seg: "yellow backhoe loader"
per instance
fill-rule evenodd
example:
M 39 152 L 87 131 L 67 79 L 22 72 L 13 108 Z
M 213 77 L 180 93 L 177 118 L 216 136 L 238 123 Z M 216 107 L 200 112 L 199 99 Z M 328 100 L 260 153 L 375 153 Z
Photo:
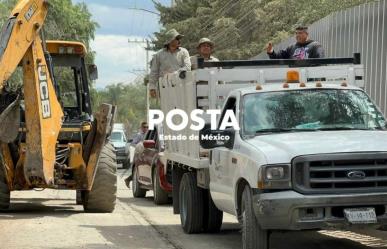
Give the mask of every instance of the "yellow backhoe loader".
M 20 0 L 3 28 L 0 37 L 0 168 L 0 210 L 7 210 L 10 206 L 10 191 L 29 190 L 36 188 L 71 189 L 77 191 L 77 204 L 82 203 L 86 212 L 112 212 L 115 206 L 117 185 L 115 151 L 108 141 L 115 114 L 115 107 L 104 103 L 94 115 L 91 109 L 88 79 L 96 79 L 97 71 L 95 66 L 86 67 L 85 58 L 87 52 L 85 46 L 80 42 L 46 41 L 42 39 L 41 30 L 48 11 L 48 3 L 44 0 Z M 23 81 L 19 88 L 12 87 L 10 83 L 16 73 Z

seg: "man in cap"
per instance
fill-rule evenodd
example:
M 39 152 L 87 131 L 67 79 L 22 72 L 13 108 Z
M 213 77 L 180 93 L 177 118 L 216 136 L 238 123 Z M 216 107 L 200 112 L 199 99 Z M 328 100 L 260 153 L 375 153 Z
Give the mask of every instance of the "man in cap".
M 212 56 L 212 53 L 214 48 L 214 44 L 210 39 L 206 38 L 201 38 L 199 41 L 197 46 L 198 54 L 191 57 L 192 70 L 194 70 L 198 68 L 198 58 L 204 58 L 205 61 L 219 61 L 218 59 Z
M 185 77 L 185 72 L 191 70 L 191 65 L 189 53 L 186 49 L 180 46 L 180 41 L 184 36 L 180 34 L 174 29 L 172 29 L 165 33 L 166 39 L 164 44 L 164 48 L 157 52 L 153 57 L 151 64 L 151 70 L 149 80 L 150 95 L 153 99 L 157 97 L 158 85 L 159 78 L 163 76 L 168 73 L 179 72 L 180 77 L 183 78 Z
M 269 43 L 267 47 L 267 53 L 270 59 L 297 59 L 301 60 L 311 58 L 325 58 L 325 53 L 323 48 L 319 42 L 315 41 L 309 39 L 308 27 L 304 26 L 300 26 L 296 28 L 296 43 L 290 46 L 283 50 L 276 52 L 274 51 L 272 43 Z

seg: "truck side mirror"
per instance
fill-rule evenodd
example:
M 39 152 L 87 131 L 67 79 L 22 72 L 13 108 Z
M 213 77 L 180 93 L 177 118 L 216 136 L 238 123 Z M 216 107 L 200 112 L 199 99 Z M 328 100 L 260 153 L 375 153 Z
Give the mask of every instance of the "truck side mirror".
M 88 66 L 88 71 L 90 80 L 97 80 L 98 78 L 98 69 L 96 65 L 95 64 L 91 64 L 89 65 Z
M 201 147 L 205 149 L 211 149 L 219 147 L 225 147 L 229 149 L 233 149 L 235 136 L 235 132 L 233 129 L 221 130 L 215 130 L 208 129 L 201 131 L 199 135 L 199 139 Z

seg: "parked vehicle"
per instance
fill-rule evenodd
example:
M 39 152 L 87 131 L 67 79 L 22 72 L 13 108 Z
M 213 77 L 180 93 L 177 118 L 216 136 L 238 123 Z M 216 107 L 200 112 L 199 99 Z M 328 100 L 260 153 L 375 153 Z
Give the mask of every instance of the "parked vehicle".
M 125 169 L 129 169 L 131 164 L 130 163 L 130 144 L 127 140 L 125 133 L 125 131 L 121 129 L 114 128 L 111 134 L 110 139 L 110 140 L 113 145 L 116 152 L 117 163 L 123 165 L 121 166 Z
M 125 131 L 126 129 L 125 130 L 125 125 L 122 123 L 114 123 L 113 128 L 113 130 L 120 130 Z
M 187 233 L 216 232 L 221 228 L 223 211 L 235 215 L 242 225 L 243 248 L 268 249 L 270 230 L 299 230 L 352 227 L 357 226 L 377 227 L 387 223 L 387 135 L 385 118 L 364 91 L 364 69 L 357 54 L 354 58 L 318 59 L 300 61 L 284 60 L 208 62 L 201 63 L 201 69 L 187 74 L 185 79 L 180 79 L 177 74 L 171 74 L 162 79 L 160 90 L 162 111 L 182 109 L 188 113 L 196 109 L 222 109 L 215 130 L 205 129 L 199 133 L 188 128 L 177 132 L 164 125 L 165 136 L 192 135 L 198 136 L 200 140 L 165 140 L 167 168 L 172 172 L 174 213 L 180 213 L 182 229 Z M 232 111 L 239 123 L 241 130 L 228 127 L 219 129 L 227 111 Z M 211 117 L 202 115 L 209 122 Z
M 158 126 L 154 130 L 150 130 L 146 133 L 144 141 L 136 145 L 132 170 L 132 186 L 133 196 L 137 198 L 143 198 L 148 190 L 153 190 L 154 194 L 154 200 L 155 204 L 160 205 L 168 203 L 170 194 L 172 189 L 170 172 L 166 172 L 166 167 L 163 162 L 164 152 L 164 145 L 163 141 L 159 139 L 159 133 L 162 133 L 162 127 Z

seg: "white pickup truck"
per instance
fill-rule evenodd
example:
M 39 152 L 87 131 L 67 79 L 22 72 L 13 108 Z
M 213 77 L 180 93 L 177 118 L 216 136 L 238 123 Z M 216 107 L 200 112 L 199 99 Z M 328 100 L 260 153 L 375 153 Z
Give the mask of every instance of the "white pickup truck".
M 218 128 L 227 110 L 233 110 L 241 129 L 211 130 L 208 126 L 199 133 L 188 128 L 181 131 L 172 130 L 164 123 L 165 133 L 171 137 L 196 135 L 201 139 L 166 140 L 165 160 L 173 182 L 174 213 L 180 213 L 182 227 L 186 233 L 217 232 L 221 228 L 223 212 L 235 215 L 242 225 L 242 238 L 243 248 L 269 249 L 269 235 L 272 230 L 297 230 L 339 228 L 354 226 L 369 226 L 376 227 L 387 223 L 387 140 L 386 121 L 378 108 L 362 89 L 364 85 L 364 70 L 357 56 L 353 60 L 349 58 L 329 59 L 314 59 L 298 62 L 288 60 L 272 61 L 234 61 L 200 63 L 202 68 L 188 73 L 186 79 L 181 79 L 175 74 L 166 75 L 160 82 L 161 110 L 166 113 L 174 109 L 181 109 L 187 112 L 197 109 L 222 109 L 222 114 L 218 119 Z M 210 137 L 222 137 L 226 140 L 211 140 Z M 202 116 L 209 122 L 209 116 Z

